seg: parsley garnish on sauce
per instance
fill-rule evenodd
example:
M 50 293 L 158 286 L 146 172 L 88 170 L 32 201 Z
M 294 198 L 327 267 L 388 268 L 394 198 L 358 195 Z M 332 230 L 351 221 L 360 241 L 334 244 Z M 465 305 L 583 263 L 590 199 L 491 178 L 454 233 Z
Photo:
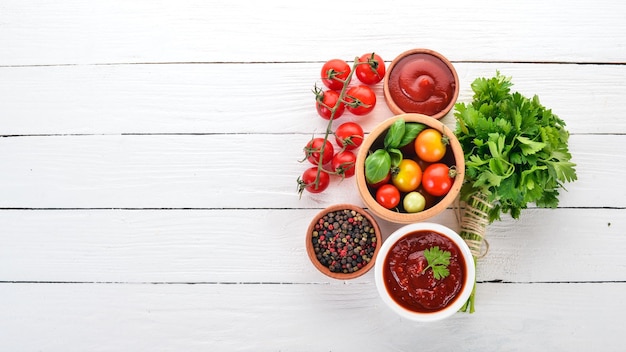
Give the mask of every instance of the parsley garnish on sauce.
M 446 277 L 449 275 L 449 271 L 448 266 L 450 263 L 451 252 L 447 251 L 442 251 L 437 245 L 428 249 L 424 250 L 424 256 L 428 262 L 428 266 L 421 272 L 426 272 L 426 270 L 431 269 L 433 273 L 433 277 L 438 280 Z

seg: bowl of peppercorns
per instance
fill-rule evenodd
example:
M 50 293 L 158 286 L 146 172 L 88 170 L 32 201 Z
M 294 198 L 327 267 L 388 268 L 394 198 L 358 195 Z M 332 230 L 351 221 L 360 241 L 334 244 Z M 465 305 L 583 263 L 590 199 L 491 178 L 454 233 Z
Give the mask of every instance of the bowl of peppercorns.
M 337 204 L 324 209 L 315 216 L 308 227 L 306 235 L 306 248 L 308 256 L 315 267 L 324 274 L 335 279 L 346 280 L 355 278 L 364 274 L 374 266 L 376 256 L 380 248 L 382 241 L 380 229 L 375 219 L 366 211 L 362 208 L 351 204 Z

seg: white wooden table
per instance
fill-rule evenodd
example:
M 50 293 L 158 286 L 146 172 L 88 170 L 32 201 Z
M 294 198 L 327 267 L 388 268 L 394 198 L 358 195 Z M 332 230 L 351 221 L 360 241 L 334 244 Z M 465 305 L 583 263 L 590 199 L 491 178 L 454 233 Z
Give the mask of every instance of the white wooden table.
M 0 0 L 0 187 L 0 350 L 5 351 L 524 351 L 623 351 L 626 286 L 626 153 L 626 120 L 623 107 L 626 100 L 626 4 L 612 1 L 530 1 L 508 4 L 500 1 L 448 2 L 290 1 L 22 1 Z M 353 179 L 332 183 L 327 193 L 297 197 L 295 180 L 306 168 L 299 162 L 304 144 L 326 127 L 313 108 L 312 90 L 323 61 L 337 57 L 350 61 L 356 56 L 374 50 L 388 62 L 401 52 L 418 47 L 434 49 L 452 60 L 460 76 L 460 102 L 470 101 L 472 79 L 500 72 L 513 77 L 514 89 L 540 100 L 566 121 L 579 180 L 568 185 L 556 210 L 529 208 L 517 222 L 507 217 L 487 229 L 491 252 L 478 263 L 477 311 L 427 325 L 414 324 L 393 314 L 377 295 L 372 272 L 346 283 L 324 277 L 309 262 L 304 247 L 305 230 L 312 217 L 323 207 L 344 202 L 362 205 Z M 359 120 L 367 132 L 390 114 L 378 85 L 378 103 L 373 113 Z M 432 220 L 458 229 L 452 209 Z M 385 236 L 400 226 L 380 221 Z M 442 120 L 452 128 L 456 123 L 451 113 Z M 337 123 L 357 119 L 348 114 Z

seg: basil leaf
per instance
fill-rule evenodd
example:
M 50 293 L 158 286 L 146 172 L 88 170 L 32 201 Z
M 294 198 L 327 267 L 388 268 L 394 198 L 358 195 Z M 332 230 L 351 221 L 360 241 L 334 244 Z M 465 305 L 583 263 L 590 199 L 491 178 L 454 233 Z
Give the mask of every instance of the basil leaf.
M 391 161 L 391 165 L 392 167 L 396 167 L 399 165 L 403 158 L 403 154 L 402 153 L 399 149 L 392 148 L 388 150 L 388 151 Z
M 391 125 L 385 137 L 384 141 L 384 145 L 385 149 L 394 148 L 398 148 L 403 137 L 405 133 L 405 122 L 403 118 L 399 118 Z
M 386 150 L 382 149 L 378 149 L 373 153 L 368 156 L 365 161 L 365 175 L 367 182 L 372 183 L 376 183 L 382 181 L 387 175 L 390 171 L 391 167 L 391 158 L 389 154 Z
M 419 133 L 426 129 L 426 125 L 420 123 L 414 122 L 410 122 L 404 125 L 404 135 L 402 136 L 402 140 L 400 140 L 400 143 L 397 148 L 401 148 L 408 144 L 412 142 Z

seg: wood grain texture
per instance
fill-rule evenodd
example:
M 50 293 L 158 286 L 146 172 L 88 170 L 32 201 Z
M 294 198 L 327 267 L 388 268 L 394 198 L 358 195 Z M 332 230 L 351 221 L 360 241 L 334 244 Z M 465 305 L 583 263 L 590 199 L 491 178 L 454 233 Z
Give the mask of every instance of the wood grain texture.
M 13 319 L 0 319 L 0 327 L 4 334 L 2 345 L 19 346 L 21 350 L 84 351 L 152 350 L 167 351 L 364 351 L 411 351 L 418 345 L 425 350 L 448 351 L 463 350 L 500 351 L 536 350 L 577 351 L 593 349 L 618 352 L 622 347 L 621 339 L 615 339 L 623 330 L 619 324 L 607 323 L 620 321 L 626 308 L 623 298 L 626 288 L 625 283 L 582 284 L 479 284 L 478 289 L 478 312 L 473 315 L 459 314 L 437 324 L 416 324 L 401 319 L 388 309 L 377 295 L 374 283 L 370 281 L 358 284 L 308 285 L 289 284 L 263 285 L 122 285 L 110 284 L 92 285 L 26 284 L 0 285 L 0 308 L 5 316 Z
M 307 194 L 299 200 L 296 179 L 312 164 L 298 161 L 304 158 L 302 149 L 310 139 L 311 135 L 253 134 L 218 135 L 141 135 L 54 136 L 20 137 L 0 139 L 0 163 L 3 167 L 4 182 L 0 182 L 0 192 L 5 195 L 0 201 L 0 207 L 15 208 L 312 208 L 347 202 L 363 206 L 353 178 L 342 182 L 337 176 L 331 180 L 330 191 L 322 194 Z M 570 148 L 578 170 L 578 181 L 566 185 L 567 192 L 561 192 L 560 205 L 564 207 L 626 207 L 625 190 L 605 187 L 615 183 L 615 168 L 619 169 L 626 165 L 625 154 L 615 154 L 615 146 L 626 145 L 626 135 L 571 135 Z
M 185 283 L 340 283 L 319 273 L 308 260 L 304 246 L 306 228 L 319 209 L 227 209 L 217 210 L 17 210 L 0 212 L 0 222 L 3 230 L 0 234 L 0 278 L 7 281 L 56 282 Z M 531 282 L 582 282 L 621 281 L 626 275 L 626 257 L 622 254 L 626 244 L 625 210 L 620 209 L 527 209 L 519 220 L 506 218 L 489 226 L 487 234 L 490 247 L 488 255 L 479 261 L 478 281 Z M 449 210 L 429 221 L 438 222 L 458 231 L 459 226 L 453 211 Z M 402 225 L 378 221 L 385 238 Z M 373 282 L 373 271 L 351 282 Z
M 121 0 L 90 3 L 73 0 L 60 2 L 30 1 L 25 3 L 16 1 L 5 2 L 0 13 L 3 29 L 0 33 L 0 47 L 7 49 L 0 58 L 0 65 L 94 64 L 160 62 L 274 62 L 319 61 L 330 59 L 329 55 L 351 60 L 355 56 L 354 49 L 365 52 L 376 50 L 385 57 L 416 47 L 430 48 L 444 53 L 453 61 L 558 62 L 625 62 L 626 26 L 623 7 L 610 0 L 596 1 L 564 1 L 548 2 L 536 0 L 513 4 L 489 0 L 444 4 L 409 1 L 393 1 L 382 7 L 380 3 L 344 3 L 333 16 L 327 14 L 337 7 L 333 0 L 298 2 L 281 0 L 265 1 L 262 6 L 247 0 L 226 1 L 166 0 L 157 3 L 147 0 L 129 2 Z
M 303 2 L 272 0 L 261 3 L 243 0 L 31 1 L 0 1 L 0 351 L 412 351 L 418 349 L 437 351 L 621 351 L 626 288 L 626 188 L 619 178 L 625 171 L 626 119 L 622 119 L 626 71 L 626 5 L 611 1 L 528 1 L 517 4 L 487 0 L 445 3 L 393 0 L 381 6 L 380 2 L 327 0 Z M 460 103 L 472 100 L 471 83 L 476 77 L 493 75 L 497 70 L 513 78 L 515 90 L 538 97 L 568 124 L 571 151 L 580 177 L 561 194 L 559 209 L 526 209 L 518 221 L 506 217 L 488 227 L 489 254 L 478 262 L 477 312 L 426 325 L 413 324 L 394 315 L 377 296 L 372 271 L 353 281 L 336 281 L 322 275 L 309 262 L 304 249 L 304 232 L 312 216 L 328 205 L 347 202 L 362 205 L 353 180 L 333 181 L 329 192 L 297 198 L 296 179 L 309 164 L 299 164 L 304 144 L 327 127 L 313 109 L 313 88 L 323 61 L 336 57 L 348 60 L 373 49 L 389 62 L 397 55 L 417 46 L 437 50 L 453 61 L 460 77 Z M 359 119 L 349 114 L 334 123 L 358 120 L 368 132 L 391 114 L 377 86 L 378 105 L 371 115 Z M 458 229 L 455 209 L 448 209 L 431 220 Z M 401 225 L 380 221 L 384 238 Z M 453 129 L 455 121 L 451 113 L 441 121 Z M 342 10 L 347 16 L 327 15 Z
M 0 135 L 42 134 L 199 133 L 322 133 L 326 125 L 312 107 L 314 103 L 313 86 L 322 84 L 318 77 L 321 63 L 268 64 L 225 64 L 216 64 L 69 66 L 37 67 L 0 67 L 0 109 L 3 113 Z M 478 77 L 492 77 L 498 69 L 502 74 L 512 77 L 513 89 L 527 96 L 539 95 L 542 103 L 565 121 L 570 133 L 626 133 L 626 120 L 621 118 L 622 110 L 619 101 L 624 99 L 626 66 L 616 65 L 530 64 L 508 63 L 473 63 L 455 62 L 460 81 L 459 103 L 472 100 L 471 82 Z M 375 88 L 378 103 L 373 112 L 367 116 L 357 117 L 349 113 L 336 120 L 335 126 L 345 121 L 359 121 L 368 132 L 383 120 L 393 115 L 384 102 L 381 84 Z M 456 124 L 452 112 L 443 121 L 452 128 Z M 399 52 L 392 52 L 386 59 L 391 60 Z

